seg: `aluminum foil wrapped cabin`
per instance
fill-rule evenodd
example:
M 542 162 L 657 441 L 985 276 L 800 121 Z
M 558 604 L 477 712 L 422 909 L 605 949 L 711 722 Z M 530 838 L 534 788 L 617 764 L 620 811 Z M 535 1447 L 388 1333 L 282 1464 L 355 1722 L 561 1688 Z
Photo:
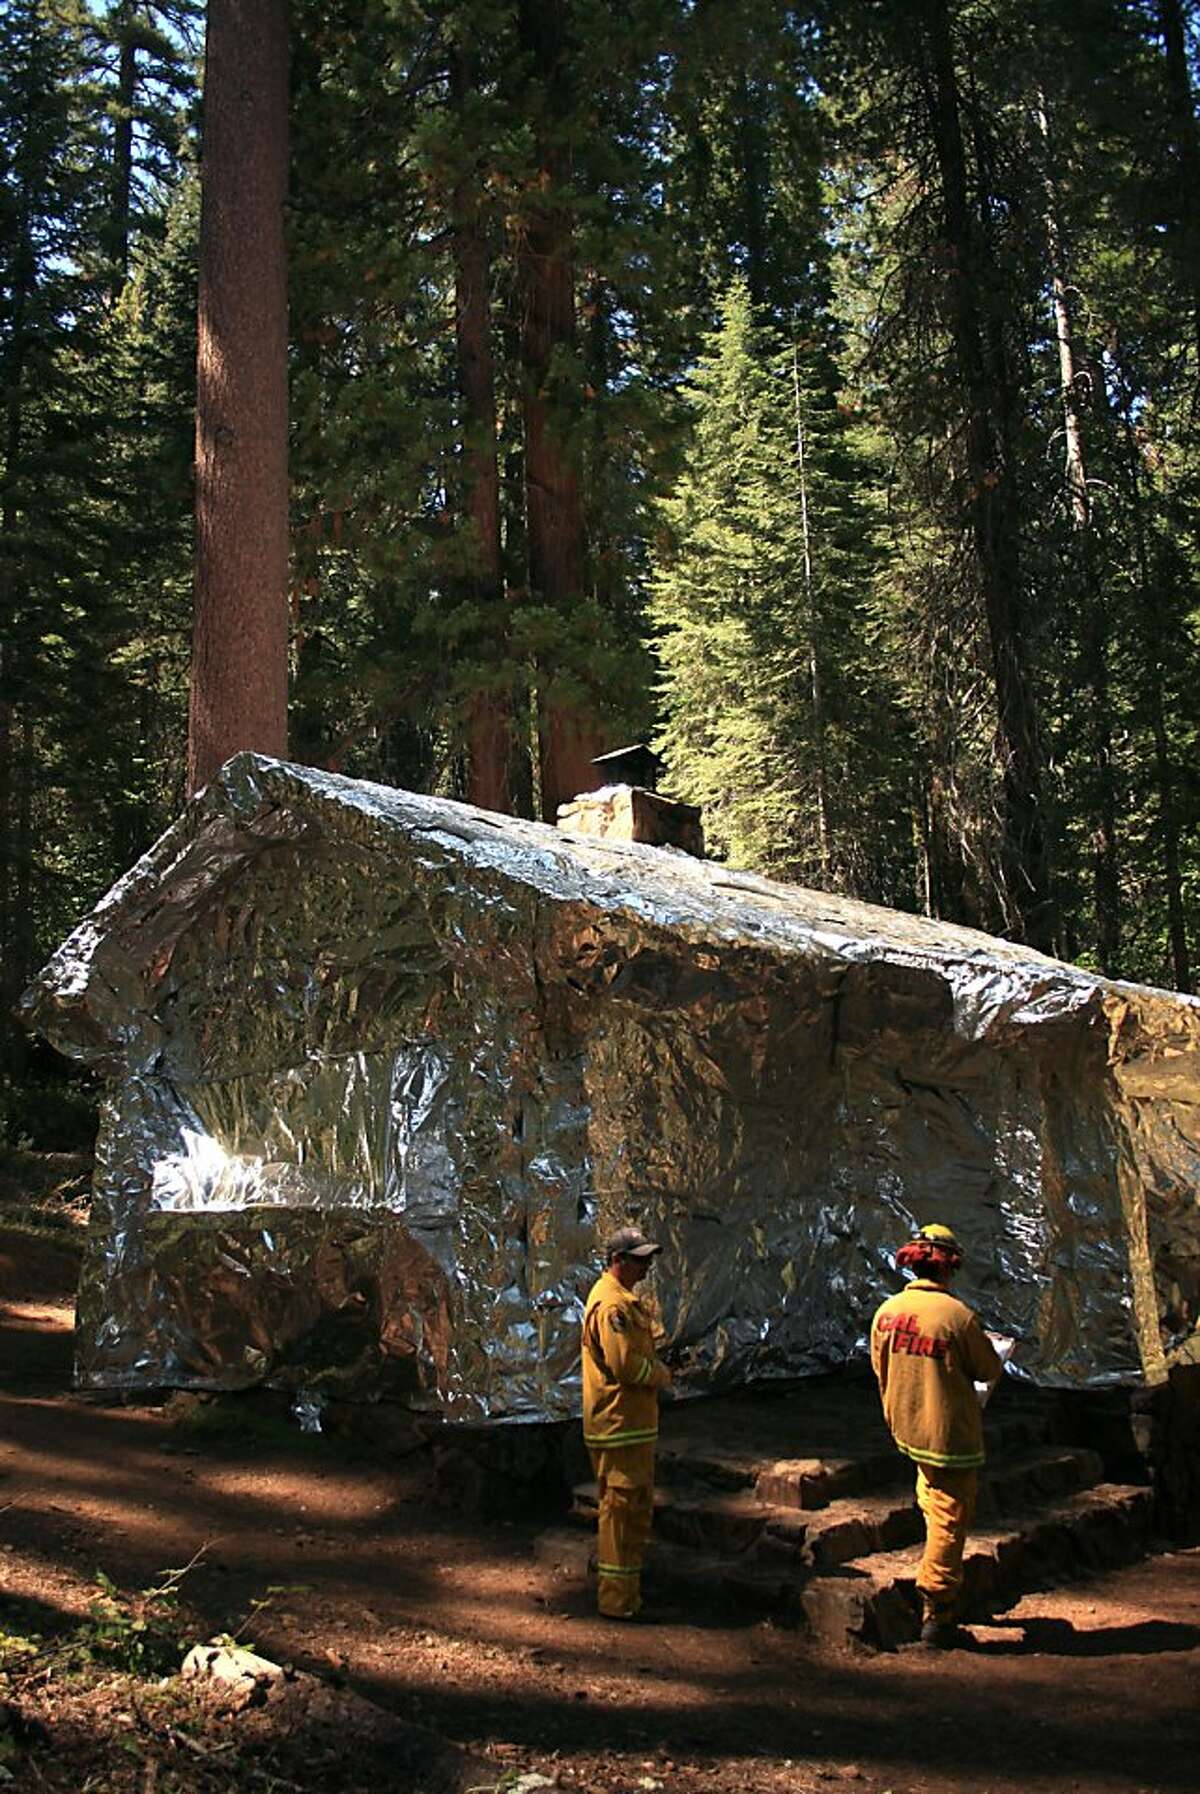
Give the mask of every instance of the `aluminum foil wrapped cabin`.
M 970 931 L 782 885 L 660 848 L 573 839 L 551 828 L 248 755 L 238 756 L 60 949 L 26 1000 L 34 1025 L 110 1079 L 78 1318 L 78 1374 L 93 1388 L 279 1386 L 406 1399 L 459 1419 L 560 1417 L 578 1405 L 578 1322 L 603 1235 L 629 1217 L 666 1243 L 657 1289 L 667 1332 L 698 1389 L 821 1371 L 861 1356 L 874 1304 L 897 1285 L 892 1256 L 916 1220 L 948 1221 L 968 1248 L 962 1289 L 991 1323 L 1016 1336 L 1018 1373 L 1045 1385 L 1159 1382 L 1173 1362 L 1200 1357 L 1200 1008 L 1191 1000 L 1109 981 Z

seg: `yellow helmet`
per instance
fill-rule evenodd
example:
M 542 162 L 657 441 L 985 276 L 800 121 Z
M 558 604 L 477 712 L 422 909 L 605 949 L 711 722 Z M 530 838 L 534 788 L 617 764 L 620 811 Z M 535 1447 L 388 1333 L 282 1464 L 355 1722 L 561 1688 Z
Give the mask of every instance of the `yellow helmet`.
M 927 1270 L 953 1272 L 961 1265 L 964 1257 L 963 1249 L 951 1229 L 943 1225 L 934 1223 L 921 1227 L 907 1244 L 900 1248 L 896 1256 L 897 1265 L 923 1275 Z
M 917 1238 L 935 1242 L 958 1251 L 961 1255 L 962 1248 L 952 1230 L 944 1225 L 936 1223 L 931 1223 L 921 1227 L 918 1231 Z

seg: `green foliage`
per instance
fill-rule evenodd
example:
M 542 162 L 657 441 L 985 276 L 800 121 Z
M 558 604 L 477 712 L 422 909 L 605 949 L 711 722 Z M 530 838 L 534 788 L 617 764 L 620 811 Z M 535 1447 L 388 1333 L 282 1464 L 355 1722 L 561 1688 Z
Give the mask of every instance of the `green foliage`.
M 105 1663 L 120 1672 L 144 1676 L 167 1673 L 178 1668 L 186 1642 L 179 1637 L 179 1590 L 192 1565 L 164 1571 L 157 1582 L 136 1593 L 123 1592 L 103 1570 L 96 1570 L 96 1593 L 89 1604 L 89 1620 L 78 1628 L 74 1642 L 75 1652 L 87 1659 Z
M 468 726 L 481 700 L 508 712 L 517 740 L 516 802 L 532 807 L 539 700 L 578 709 L 613 741 L 658 731 L 680 793 L 702 802 L 717 850 L 777 874 L 1005 931 L 1024 930 L 1038 844 L 1014 839 L 1014 805 L 1036 799 L 1058 952 L 1112 972 L 1185 985 L 1193 979 L 1200 844 L 1194 692 L 1200 665 L 1200 260 L 1185 176 L 1197 151 L 1195 25 L 1172 63 L 1160 6 L 959 0 L 785 8 L 771 0 L 532 7 L 509 0 L 301 0 L 293 10 L 293 169 L 291 195 L 292 753 L 351 773 L 455 795 L 466 789 Z M 13 0 L 0 17 L 0 925 L 5 1125 L 41 1142 L 56 1122 L 7 1019 L 25 977 L 99 893 L 145 848 L 182 802 L 190 628 L 198 4 Z M 579 591 L 544 596 L 531 569 L 525 433 L 531 389 L 522 251 L 548 217 L 563 227 L 575 308 L 536 384 L 561 461 L 579 476 L 586 561 Z M 466 220 L 483 240 L 494 424 L 468 427 L 456 326 L 456 242 Z M 1090 511 L 1081 525 L 1064 470 L 1065 404 L 1049 215 L 1056 216 Z M 498 458 L 502 575 L 489 586 L 471 495 L 475 455 L 494 442 Z M 1030 727 L 1024 792 L 1013 783 L 1012 668 Z M 1008 571 L 998 586 L 989 518 L 1000 518 Z
M 6 13 L 0 43 L 0 201 L 10 207 L 0 239 L 0 370 L 6 421 L 0 452 L 0 928 L 4 944 L 3 1025 L 26 979 L 84 908 L 164 827 L 179 800 L 178 747 L 185 704 L 191 492 L 191 367 L 194 356 L 194 207 L 180 159 L 182 119 L 193 85 L 179 31 L 195 8 L 114 6 L 107 13 L 21 4 Z M 132 45 L 132 151 L 118 271 L 114 263 L 114 143 L 113 31 Z M 17 1036 L 0 1043 L 18 1075 L 24 1058 Z
M 839 218 L 835 303 L 850 329 L 859 401 L 875 415 L 890 468 L 888 554 L 874 585 L 878 625 L 918 739 L 920 837 L 925 901 L 935 912 L 1001 931 L 1021 930 L 1023 898 L 1010 854 L 1011 784 L 1001 725 L 1003 659 L 975 521 L 980 508 L 968 440 L 980 404 L 967 389 L 960 302 L 965 287 L 975 312 L 999 456 L 991 471 L 1008 493 L 1008 618 L 1015 624 L 1026 714 L 1035 718 L 1039 818 L 1053 867 L 1051 941 L 1058 952 L 1104 969 L 1187 986 L 1194 915 L 1187 893 L 1195 839 L 1195 797 L 1189 775 L 1191 728 L 1183 689 L 1194 681 L 1195 641 L 1186 621 L 1195 604 L 1195 288 L 1181 279 L 1179 224 L 1162 176 L 1176 152 L 1162 111 L 1163 47 L 1151 13 L 1089 4 L 1069 14 L 1026 0 L 986 8 L 931 0 L 923 9 L 840 8 L 829 22 L 825 76 L 837 138 L 831 201 Z M 964 151 L 959 176 L 971 266 L 961 268 L 947 242 L 944 81 L 949 70 Z M 1089 494 L 1085 521 L 1069 495 L 1064 449 L 1071 401 Z M 1057 262 L 1076 374 L 1065 395 L 1052 283 Z M 932 45 L 943 21 L 948 62 L 935 64 Z
M 26 1674 L 35 1666 L 44 1676 L 94 1673 L 95 1669 L 147 1679 L 177 1670 L 188 1641 L 179 1635 L 185 1623 L 180 1611 L 180 1593 L 185 1580 L 198 1558 L 187 1565 L 163 1571 L 154 1583 L 139 1591 L 124 1590 L 101 1569 L 97 1569 L 88 1618 L 76 1624 L 67 1634 L 47 1639 L 35 1634 L 0 1632 L 0 1682 Z
M 36 1634 L 11 1633 L 0 1629 L 0 1674 L 5 1674 L 14 1669 L 18 1669 L 37 1656 L 41 1648 L 41 1640 Z
M 831 392 L 832 364 L 811 340 L 784 348 L 776 331 L 755 322 L 748 286 L 739 280 L 726 295 L 721 322 L 685 391 L 694 416 L 692 446 L 675 492 L 662 503 L 665 542 L 656 564 L 653 601 L 665 722 L 658 744 L 682 797 L 703 805 L 709 845 L 735 862 L 795 880 L 896 901 L 911 893 L 910 845 L 905 829 L 904 731 L 885 679 L 874 664 L 867 604 L 876 554 L 869 466 Z

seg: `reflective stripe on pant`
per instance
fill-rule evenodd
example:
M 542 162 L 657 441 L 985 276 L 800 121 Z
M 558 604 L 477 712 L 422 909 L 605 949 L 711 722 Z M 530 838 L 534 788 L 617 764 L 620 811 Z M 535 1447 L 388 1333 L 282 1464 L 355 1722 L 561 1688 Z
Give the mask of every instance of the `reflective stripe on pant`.
M 963 1553 L 968 1529 L 974 1516 L 978 1484 L 978 1469 L 953 1469 L 921 1465 L 917 1468 L 916 1497 L 926 1523 L 925 1549 L 916 1579 L 926 1619 L 952 1616 L 961 1593 L 963 1578 Z
M 640 1577 L 652 1520 L 655 1442 L 590 1451 L 599 1493 L 597 1568 L 599 1612 L 607 1617 L 631 1617 L 641 1606 Z

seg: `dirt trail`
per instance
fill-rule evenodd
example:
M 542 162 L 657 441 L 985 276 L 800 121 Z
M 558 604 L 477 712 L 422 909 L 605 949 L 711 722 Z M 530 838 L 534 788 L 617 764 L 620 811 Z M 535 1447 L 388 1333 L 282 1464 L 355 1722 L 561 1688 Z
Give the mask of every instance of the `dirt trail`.
M 417 1720 L 488 1756 L 497 1771 L 535 1769 L 573 1789 L 807 1793 L 840 1788 L 927 1794 L 1029 1794 L 1029 1790 L 1193 1790 L 1200 1747 L 1200 1551 L 1178 1551 L 1088 1585 L 1030 1596 L 1000 1623 L 972 1629 L 972 1648 L 946 1655 L 838 1656 L 813 1652 L 798 1635 L 724 1611 L 697 1588 L 694 1602 L 656 1627 L 614 1628 L 591 1615 L 585 1592 L 535 1562 L 532 1545 L 542 1522 L 487 1524 L 445 1511 L 422 1453 L 393 1464 L 353 1460 L 335 1439 L 210 1435 L 204 1409 L 96 1406 L 69 1393 L 72 1251 L 27 1236 L 0 1236 L 0 1627 L 19 1621 L 45 1632 L 86 1614 L 97 1567 L 134 1590 L 201 1550 L 187 1589 L 207 1626 L 228 1631 L 275 1587 L 247 1633 L 265 1654 L 341 1681 L 406 1719 Z

